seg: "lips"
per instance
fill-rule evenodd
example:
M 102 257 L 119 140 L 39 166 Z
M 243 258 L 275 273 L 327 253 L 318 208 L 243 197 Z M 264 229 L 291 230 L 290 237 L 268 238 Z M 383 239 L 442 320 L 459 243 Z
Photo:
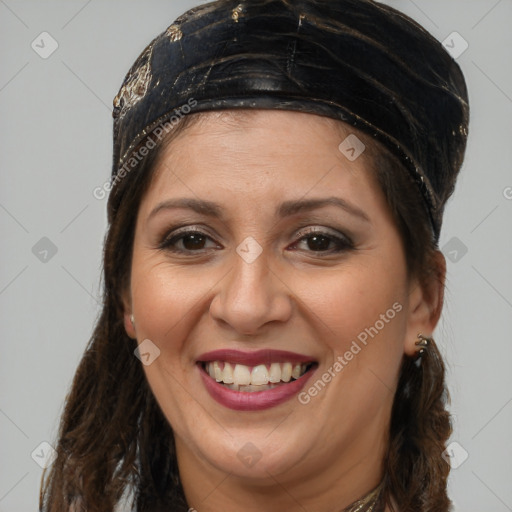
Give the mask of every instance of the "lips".
M 229 408 L 237 410 L 260 410 L 277 405 L 289 399 L 300 391 L 318 365 L 314 359 L 305 355 L 286 351 L 264 350 L 248 352 L 235 350 L 219 350 L 202 354 L 198 359 L 197 364 L 200 370 L 201 377 L 209 393 L 216 401 Z
M 219 361 L 228 362 L 232 364 L 241 364 L 251 366 L 256 366 L 262 364 L 269 365 L 274 362 L 283 363 L 281 362 L 304 363 L 312 362 L 315 360 L 309 356 L 297 353 L 285 351 L 264 349 L 250 352 L 225 349 L 227 350 L 217 350 L 205 353 L 198 357 L 198 361 L 202 362 Z

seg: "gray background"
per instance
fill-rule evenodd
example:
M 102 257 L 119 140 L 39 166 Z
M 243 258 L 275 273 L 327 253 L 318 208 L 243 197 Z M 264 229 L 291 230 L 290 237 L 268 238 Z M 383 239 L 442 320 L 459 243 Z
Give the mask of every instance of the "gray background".
M 0 306 L 1 316 L 0 401 L 0 512 L 36 511 L 41 469 L 32 458 L 45 457 L 41 441 L 53 442 L 65 394 L 99 311 L 101 249 L 106 225 L 106 201 L 93 198 L 92 191 L 108 179 L 111 163 L 111 104 L 124 75 L 144 46 L 185 10 L 199 3 L 191 0 L 45 1 L 0 0 L 0 102 L 1 148 L 0 228 L 1 232 Z M 455 30 L 469 43 L 468 49 L 457 58 L 467 78 L 472 110 L 468 151 L 456 192 L 447 208 L 441 243 L 448 260 L 448 278 L 445 310 L 436 336 L 449 362 L 449 377 L 455 426 L 452 465 L 462 462 L 465 451 L 470 455 L 450 476 L 450 492 L 459 512 L 512 511 L 512 374 L 510 370 L 512 319 L 512 145 L 511 141 L 512 97 L 512 0 L 391 0 L 387 2 L 411 16 L 442 41 Z M 50 50 L 52 41 L 37 36 L 46 30 L 58 42 L 58 49 L 44 60 L 30 45 L 34 39 L 40 52 Z M 454 40 L 455 49 L 463 48 Z

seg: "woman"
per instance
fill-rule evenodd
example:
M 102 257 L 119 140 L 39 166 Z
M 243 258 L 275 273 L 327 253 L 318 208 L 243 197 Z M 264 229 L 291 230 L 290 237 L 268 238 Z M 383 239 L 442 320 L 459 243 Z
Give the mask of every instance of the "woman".
M 465 82 L 459 67 L 432 36 L 397 10 L 368 0 L 314 1 L 257 0 L 243 3 L 221 0 L 190 10 L 150 43 L 131 68 L 114 102 L 114 166 L 108 208 L 109 224 L 104 257 L 104 307 L 93 336 L 78 369 L 62 419 L 56 459 L 40 495 L 42 511 L 183 510 L 431 511 L 449 511 L 446 483 L 449 467 L 442 456 L 450 431 L 443 361 L 431 335 L 442 311 L 445 263 L 438 247 L 444 205 L 452 192 L 464 155 L 469 114 Z

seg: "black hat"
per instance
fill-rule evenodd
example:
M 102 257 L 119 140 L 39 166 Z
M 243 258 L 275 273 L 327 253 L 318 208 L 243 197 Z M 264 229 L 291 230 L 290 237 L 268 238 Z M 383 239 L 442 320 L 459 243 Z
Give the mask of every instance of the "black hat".
M 459 66 L 439 42 L 422 27 L 402 13 L 388 6 L 368 0 L 219 0 L 195 8 L 182 15 L 146 47 L 128 73 L 114 102 L 114 136 L 113 179 L 123 176 L 138 163 L 132 153 L 147 137 L 169 131 L 186 113 L 237 108 L 291 110 L 322 115 L 341 120 L 374 137 L 400 159 L 418 184 L 431 217 L 434 237 L 438 241 L 445 202 L 451 194 L 464 157 L 469 119 L 468 97 L 464 77 Z

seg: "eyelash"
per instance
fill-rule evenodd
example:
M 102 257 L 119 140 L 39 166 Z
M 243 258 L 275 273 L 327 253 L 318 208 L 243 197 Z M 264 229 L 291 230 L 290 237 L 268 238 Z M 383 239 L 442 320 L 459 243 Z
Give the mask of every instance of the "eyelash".
M 299 239 L 292 245 L 294 246 L 303 241 L 316 236 L 324 237 L 335 243 L 338 248 L 322 251 L 317 251 L 311 250 L 305 251 L 321 255 L 324 254 L 334 254 L 339 253 L 353 249 L 354 245 L 350 238 L 344 235 L 338 236 L 322 230 L 316 230 L 309 229 L 298 232 Z M 185 231 L 178 232 L 171 236 L 166 236 L 159 246 L 159 249 L 181 254 L 198 254 L 208 250 L 210 248 L 196 250 L 178 249 L 173 245 L 178 241 L 191 235 L 198 235 L 213 240 L 208 234 L 196 229 L 189 229 Z

